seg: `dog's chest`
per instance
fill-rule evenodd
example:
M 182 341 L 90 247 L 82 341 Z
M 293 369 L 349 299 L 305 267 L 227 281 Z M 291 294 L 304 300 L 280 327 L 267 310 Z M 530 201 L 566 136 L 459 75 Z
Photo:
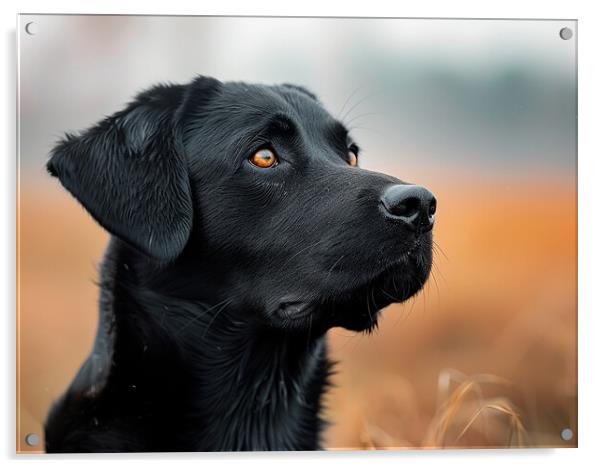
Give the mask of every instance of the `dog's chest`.
M 272 358 L 255 362 L 253 353 L 240 357 L 237 363 L 213 362 L 198 376 L 199 382 L 196 393 L 195 408 L 189 421 L 190 436 L 195 440 L 194 450 L 313 450 L 319 448 L 320 431 L 323 424 L 320 418 L 321 398 L 329 371 L 322 337 L 319 342 L 313 343 L 310 349 L 299 356 L 293 349 L 288 349 L 280 354 L 274 354 Z

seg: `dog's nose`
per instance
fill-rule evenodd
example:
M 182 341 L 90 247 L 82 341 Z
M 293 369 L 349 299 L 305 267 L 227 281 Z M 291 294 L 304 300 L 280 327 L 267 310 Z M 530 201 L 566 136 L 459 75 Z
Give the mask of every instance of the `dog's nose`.
M 432 193 L 424 187 L 416 185 L 395 185 L 387 188 L 381 198 L 382 203 L 386 211 L 386 216 L 400 220 L 417 231 L 426 232 L 430 231 L 434 224 L 434 220 L 436 209 L 436 199 Z

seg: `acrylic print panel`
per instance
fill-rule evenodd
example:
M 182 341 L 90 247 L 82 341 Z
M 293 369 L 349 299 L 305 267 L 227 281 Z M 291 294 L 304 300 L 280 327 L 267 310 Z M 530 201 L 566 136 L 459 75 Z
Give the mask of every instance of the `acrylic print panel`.
M 21 15 L 19 19 L 18 376 L 17 452 L 158 451 L 555 447 L 577 446 L 576 163 L 576 20 L 489 20 Z

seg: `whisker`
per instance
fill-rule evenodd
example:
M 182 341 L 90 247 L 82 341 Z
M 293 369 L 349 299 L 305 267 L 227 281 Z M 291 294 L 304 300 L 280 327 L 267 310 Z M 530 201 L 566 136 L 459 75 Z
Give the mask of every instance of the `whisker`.
M 379 113 L 375 112 L 369 112 L 361 114 L 354 116 L 354 117 L 345 123 L 346 126 L 350 126 L 352 123 L 353 122 L 363 117 L 373 116 L 377 115 L 381 115 Z
M 442 254 L 445 258 L 445 259 L 449 261 L 449 259 L 439 244 L 433 239 L 433 246 L 435 247 L 436 251 Z
M 434 260 L 432 264 L 432 266 L 436 269 L 431 272 L 433 273 L 437 273 L 442 281 L 445 283 L 446 283 L 446 279 L 437 263 Z
M 370 290 L 366 291 L 366 301 L 368 310 L 368 314 L 370 318 L 370 319 L 372 323 L 373 319 L 371 312 L 369 297 L 369 291 Z
M 302 249 L 290 257 L 283 263 L 282 267 L 286 266 L 290 261 L 302 253 L 314 247 L 315 247 L 326 240 L 325 239 L 321 239 L 316 242 Z
M 345 120 L 353 110 L 354 110 L 360 105 L 369 99 L 371 99 L 380 94 L 382 93 L 378 91 L 375 91 L 359 100 L 351 107 L 350 108 L 341 119 L 344 123 L 346 121 Z M 344 124 L 347 125 L 347 123 Z
M 337 114 L 337 119 L 341 120 L 340 119 L 341 114 L 345 109 L 348 104 L 351 100 L 356 94 L 365 84 L 365 83 L 358 85 L 348 96 L 343 105 Z
M 435 271 L 433 269 L 431 272 L 430 278 L 432 278 L 434 282 L 437 292 L 438 300 L 439 305 L 440 303 L 440 290 L 437 279 L 435 273 L 434 275 Z M 435 262 L 433 262 L 433 265 L 435 265 Z
M 362 130 L 369 131 L 375 134 L 380 136 L 384 136 L 386 134 L 383 132 L 378 130 L 371 127 L 353 125 L 353 126 L 348 127 L 349 131 L 352 132 L 355 130 Z
M 405 302 L 401 299 L 390 294 L 383 288 L 379 288 L 385 295 L 391 299 L 395 300 L 398 303 L 402 303 Z
M 228 300 L 228 302 L 221 307 L 215 314 L 210 321 L 201 338 L 202 339 L 204 339 L 209 331 L 209 330 L 219 314 L 229 305 L 234 301 L 232 300 Z
M 334 268 L 345 256 L 345 254 L 343 254 L 335 261 L 328 271 L 328 273 L 326 279 L 325 278 L 324 283 L 328 283 L 327 282 Z
M 184 324 L 181 328 L 177 330 L 175 334 L 176 336 L 180 335 L 183 331 L 195 322 L 199 320 L 205 316 L 207 314 L 216 308 L 221 306 L 226 302 L 230 300 L 228 299 L 223 300 L 225 301 L 221 301 L 207 309 L 196 315 L 191 319 Z M 164 319 L 164 314 L 163 317 Z

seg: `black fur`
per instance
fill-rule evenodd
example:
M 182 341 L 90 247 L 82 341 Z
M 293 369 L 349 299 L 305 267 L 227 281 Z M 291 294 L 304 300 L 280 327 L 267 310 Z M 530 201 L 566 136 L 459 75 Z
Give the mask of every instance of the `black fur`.
M 331 367 L 326 357 L 325 332 L 336 325 L 355 330 L 371 330 L 376 324 L 379 309 L 414 295 L 428 278 L 431 262 L 431 232 L 414 231 L 382 214 L 381 195 L 388 186 L 402 183 L 395 178 L 349 166 L 349 148 L 356 149 L 344 126 L 329 115 L 312 93 L 295 85 L 268 86 L 221 82 L 200 76 L 189 84 L 157 86 L 139 95 L 129 106 L 78 136 L 69 136 L 53 150 L 47 167 L 113 237 L 105 254 L 100 277 L 100 321 L 94 348 L 64 396 L 53 406 L 46 424 L 46 449 L 51 452 L 274 450 L 308 450 L 320 448 L 321 399 Z M 280 159 L 277 166 L 265 169 L 250 164 L 249 157 L 260 148 L 271 148 Z

